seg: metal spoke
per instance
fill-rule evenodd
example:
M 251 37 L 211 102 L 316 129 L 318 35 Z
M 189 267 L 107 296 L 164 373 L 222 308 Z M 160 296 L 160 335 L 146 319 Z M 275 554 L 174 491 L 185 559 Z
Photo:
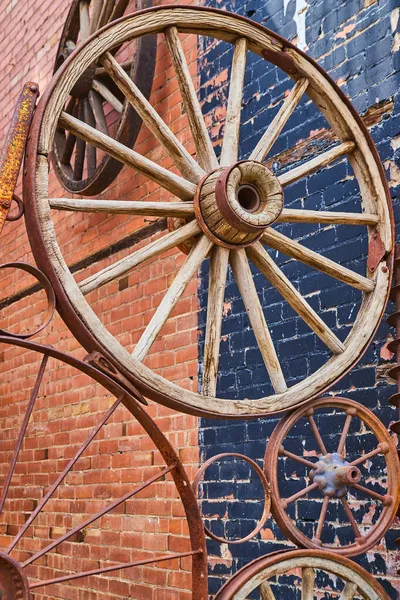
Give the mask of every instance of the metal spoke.
M 318 522 L 316 533 L 312 541 L 317 544 L 321 546 L 321 537 L 325 521 L 330 498 L 328 495 L 325 495 L 324 498 L 323 504 L 322 504 L 320 516 Z
M 0 514 L 3 510 L 5 501 L 6 500 L 11 482 L 15 469 L 18 458 L 26 432 L 31 415 L 36 401 L 40 386 L 41 385 L 49 357 L 48 355 L 44 355 L 40 366 L 34 387 L 33 387 L 31 395 L 19 434 L 14 452 L 3 489 L 0 501 Z
M 110 512 L 158 480 L 163 477 L 174 469 L 177 465 L 173 464 L 158 473 L 123 496 L 115 501 L 111 503 L 94 515 L 90 517 L 85 521 L 72 529 L 62 536 L 38 552 L 22 563 L 21 567 L 25 567 L 34 562 L 42 556 L 58 546 L 86 527 L 106 514 Z
M 384 454 L 388 451 L 387 444 L 383 443 L 377 446 L 377 448 L 366 454 L 361 456 L 350 463 L 351 466 L 356 466 L 363 463 L 364 462 L 377 455 L 382 453 Z
M 137 561 L 115 565 L 109 567 L 105 567 L 89 571 L 80 572 L 36 583 L 30 585 L 30 590 L 58 583 L 74 580 L 85 577 L 102 574 L 133 567 L 155 563 L 163 562 L 180 558 L 187 557 L 202 553 L 201 549 L 183 553 L 174 553 Z
M 383 496 L 380 494 L 366 487 L 359 484 L 353 484 L 352 487 L 357 490 L 366 494 L 375 499 L 380 501 L 381 502 L 386 506 L 392 504 L 393 500 L 393 499 L 390 495 Z
M 46 494 L 21 528 L 8 547 L 5 553 L 9 554 L 13 549 L 44 507 L 75 464 L 94 438 L 116 409 L 122 403 L 123 396 L 121 396 L 113 403 L 100 422 L 92 431 L 88 438 L 82 445 L 79 450 L 67 465 L 63 471 L 58 477 Z
M 149 351 L 157 336 L 168 319 L 173 309 L 180 299 L 187 286 L 208 254 L 213 244 L 204 234 L 192 248 L 186 260 L 180 269 L 138 342 L 131 355 L 138 360 L 143 361 Z
M 360 532 L 351 509 L 346 499 L 344 497 L 340 499 L 342 503 L 348 519 L 352 527 L 353 531 L 354 532 L 356 541 L 362 538 L 362 536 Z
M 314 436 L 323 455 L 327 455 L 327 450 L 320 434 L 314 419 L 313 414 L 313 409 L 309 410 L 306 414 Z
M 347 410 L 346 419 L 344 425 L 339 443 L 337 450 L 337 453 L 343 455 L 344 458 L 347 454 L 344 452 L 346 440 L 348 434 L 352 419 L 356 414 L 356 409 L 349 409 Z
M 288 451 L 282 446 L 281 447 L 279 451 L 279 456 L 284 456 L 288 458 L 292 459 L 312 469 L 316 468 L 313 462 L 309 461 L 303 457 L 294 454 Z
M 281 500 L 282 505 L 285 509 L 290 504 L 300 498 L 305 496 L 306 495 L 310 492 L 318 488 L 318 484 L 317 483 L 313 483 L 302 490 L 300 491 L 288 498 L 284 499 Z

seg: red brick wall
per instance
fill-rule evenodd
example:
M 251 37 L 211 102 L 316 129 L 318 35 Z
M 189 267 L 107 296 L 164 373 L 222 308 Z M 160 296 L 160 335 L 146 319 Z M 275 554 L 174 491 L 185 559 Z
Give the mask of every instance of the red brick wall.
M 73 369 L 51 359 L 43 382 L 0 522 L 0 546 L 5 547 L 59 473 L 113 401 L 104 389 Z M 125 408 L 118 408 L 102 432 L 90 446 L 37 521 L 17 547 L 15 559 L 26 559 L 28 551 L 37 550 L 158 471 L 163 462 L 153 443 Z M 187 530 L 182 508 L 170 475 L 86 530 L 84 535 L 62 545 L 47 558 L 41 559 L 28 572 L 32 577 L 49 578 L 64 572 L 92 569 L 107 563 L 126 562 L 147 556 L 152 552 L 182 551 L 188 547 Z M 3 0 L 0 4 L 2 18 L 0 22 L 0 77 L 2 93 L 0 100 L 0 130 L 5 137 L 15 101 L 25 80 L 37 81 L 42 91 L 50 80 L 60 32 L 69 6 L 68 0 Z M 91 294 L 94 309 L 106 315 L 104 322 L 121 341 L 131 347 L 139 338 L 185 255 L 172 251 L 130 273 L 127 288 L 120 292 L 117 281 Z M 138 568 L 108 577 L 84 579 L 72 586 L 40 588 L 34 598 L 71 598 L 89 600 L 115 597 L 152 599 L 187 598 L 190 585 L 190 560 L 182 560 L 155 567 Z M 5 477 L 30 393 L 42 356 L 10 346 L 0 345 L 0 469 L 2 482 Z M 194 279 L 165 329 L 163 339 L 155 343 L 147 361 L 148 366 L 176 381 L 185 380 L 195 389 L 197 385 L 197 285 Z M 71 264 L 116 241 L 142 226 L 144 219 L 75 213 L 59 214 L 56 227 L 67 263 Z M 163 40 L 159 39 L 157 68 L 151 101 L 182 142 L 188 142 L 188 133 L 170 63 Z M 198 464 L 198 445 L 197 420 L 151 403 L 149 412 L 178 452 L 191 478 Z M 36 294 L 2 311 L 0 326 L 18 332 L 39 322 L 45 307 L 44 295 Z M 118 199 L 143 198 L 160 199 L 155 185 L 125 167 L 103 197 Z M 24 223 L 6 224 L 2 234 L 0 262 L 19 260 L 33 263 Z M 86 354 L 57 315 L 46 330 L 35 339 L 81 358 Z M 1 299 L 29 286 L 32 279 L 17 271 L 1 273 Z M 137 150 L 152 159 L 169 167 L 170 163 L 148 132 L 143 129 L 137 143 Z M 82 278 L 129 253 L 130 248 L 78 275 Z M 189 37 L 184 42 L 194 74 L 196 70 L 196 47 Z M 50 187 L 50 195 L 65 195 L 54 177 Z

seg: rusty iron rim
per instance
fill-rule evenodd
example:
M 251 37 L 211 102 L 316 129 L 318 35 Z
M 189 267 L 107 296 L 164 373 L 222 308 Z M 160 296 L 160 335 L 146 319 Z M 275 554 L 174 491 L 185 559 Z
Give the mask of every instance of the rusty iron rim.
M 91 175 L 79 180 L 72 179 L 62 164 L 61 159 L 63 149 L 62 145 L 55 140 L 52 156 L 52 162 L 57 178 L 66 190 L 76 194 L 87 196 L 99 194 L 112 184 L 124 166 L 108 155 L 103 156 L 97 167 L 95 172 Z M 130 72 L 131 78 L 148 99 L 150 95 L 155 71 L 157 41 L 155 36 L 146 36 L 138 39 L 136 43 L 135 55 Z M 142 121 L 129 102 L 125 102 L 114 138 L 129 148 L 133 147 L 141 129 Z M 66 59 L 64 51 L 67 40 L 77 40 L 79 29 L 79 8 L 80 0 L 73 0 L 64 25 L 57 51 L 53 73 L 54 75 Z M 118 9 L 115 15 L 116 19 L 122 18 L 130 0 L 124 0 L 117 3 L 113 10 Z M 152 6 L 153 0 L 138 0 L 140 10 L 147 9 Z M 114 0 L 106 0 L 111 4 Z
M 214 598 L 214 600 L 232 600 L 237 592 L 247 583 L 265 569 L 277 566 L 284 561 L 291 562 L 294 569 L 296 562 L 304 563 L 304 567 L 308 567 L 306 559 L 316 558 L 320 560 L 321 564 L 320 568 L 324 571 L 324 564 L 335 563 L 358 575 L 377 594 L 376 599 L 383 600 L 391 600 L 382 587 L 371 574 L 356 563 L 347 558 L 332 553 L 324 550 L 285 550 L 280 552 L 274 552 L 267 556 L 263 556 L 256 559 L 238 571 L 219 591 Z M 353 581 L 349 578 L 349 582 Z
M 271 497 L 272 501 L 271 512 L 279 527 L 290 540 L 300 547 L 317 549 L 324 548 L 341 556 L 354 556 L 366 551 L 375 545 L 385 534 L 390 527 L 396 514 L 400 498 L 400 470 L 396 447 L 390 435 L 379 419 L 370 411 L 362 405 L 347 398 L 337 397 L 327 397 L 313 400 L 289 413 L 278 423 L 267 444 L 264 461 L 264 469 L 271 487 Z M 366 423 L 377 439 L 377 447 L 382 445 L 382 451 L 376 454 L 384 455 L 387 469 L 388 490 L 386 495 L 380 498 L 383 505 L 383 509 L 375 525 L 373 525 L 365 536 L 357 537 L 353 530 L 355 541 L 345 546 L 335 547 L 321 542 L 321 536 L 317 539 L 308 537 L 299 530 L 286 511 L 286 505 L 281 496 L 279 487 L 278 466 L 280 455 L 290 458 L 289 454 L 283 454 L 284 441 L 291 430 L 301 418 L 308 416 L 311 426 L 310 433 L 314 432 L 315 422 L 311 423 L 312 411 L 320 409 L 336 408 L 351 415 L 357 414 L 358 419 Z M 319 446 L 318 432 L 314 434 Z M 305 460 L 303 464 L 313 461 Z M 347 504 L 351 512 L 351 504 Z
M 185 554 L 192 559 L 192 600 L 206 600 L 207 594 L 207 561 L 204 532 L 200 512 L 186 472 L 175 450 L 154 421 L 136 398 L 116 379 L 88 363 L 58 350 L 52 346 L 39 344 L 28 340 L 10 336 L 0 335 L 0 344 L 20 347 L 43 355 L 43 359 L 32 395 L 29 407 L 32 409 L 38 393 L 38 389 L 50 357 L 74 368 L 88 376 L 100 384 L 118 399 L 114 405 L 123 404 L 140 424 L 151 439 L 161 454 L 172 477 L 185 512 L 192 551 Z M 0 500 L 1 511 L 6 499 L 8 487 Z M 17 442 L 17 453 L 22 444 L 23 438 Z M 56 488 L 57 479 L 50 489 Z M 25 565 L 15 562 L 18 568 Z M 35 589 L 40 584 L 34 584 Z
M 46 294 L 48 304 L 45 317 L 42 324 L 37 329 L 32 332 L 28 333 L 17 334 L 0 328 L 0 335 L 6 335 L 22 339 L 30 338 L 36 335 L 44 329 L 45 329 L 52 319 L 53 318 L 56 306 L 56 298 L 52 287 L 49 280 L 44 273 L 37 268 L 27 263 L 19 262 L 10 262 L 8 263 L 4 263 L 0 265 L 0 270 L 11 268 L 15 268 L 26 272 L 36 278 L 43 288 Z
M 257 401 L 247 401 L 246 406 L 250 402 L 255 412 L 249 413 L 245 410 L 236 412 L 231 408 L 224 406 L 223 410 L 211 407 L 203 407 L 200 394 L 187 393 L 184 400 L 179 387 L 169 383 L 169 394 L 163 393 L 151 381 L 148 373 L 145 378 L 139 372 L 129 369 L 113 356 L 109 348 L 92 334 L 81 321 L 48 261 L 42 235 L 36 224 L 36 210 L 33 205 L 34 199 L 34 174 L 36 165 L 35 156 L 40 128 L 40 120 L 45 109 L 46 101 L 50 96 L 57 81 L 53 81 L 37 112 L 27 160 L 29 167 L 24 184 L 29 197 L 30 213 L 28 218 L 31 243 L 36 258 L 48 274 L 53 284 L 60 303 L 60 312 L 74 334 L 89 351 L 99 350 L 109 358 L 126 377 L 131 379 L 133 383 L 139 387 L 144 394 L 156 401 L 178 410 L 199 416 L 209 416 L 217 418 L 224 418 L 228 416 L 235 418 L 251 418 L 258 414 L 277 414 L 291 407 L 285 406 L 276 410 L 272 405 L 267 408 L 257 408 Z M 378 157 L 372 141 L 362 121 L 337 87 L 328 76 L 324 74 L 327 81 L 332 85 L 339 96 L 346 102 L 346 106 L 353 116 L 359 128 L 371 147 L 371 151 L 377 162 Z M 365 352 L 369 343 L 368 341 L 353 359 L 335 379 L 336 382 L 349 371 Z M 376 165 L 382 176 L 382 184 L 385 188 L 387 200 L 389 198 L 387 184 L 383 176 L 383 167 L 378 161 Z M 190 10 L 215 13 L 221 11 L 201 7 L 190 8 Z M 386 258 L 391 278 L 391 269 L 393 257 L 392 251 Z M 328 381 L 325 386 L 320 388 L 312 397 L 316 397 L 333 383 Z M 236 17 L 264 31 L 263 27 L 244 18 Z M 391 222 L 390 227 L 393 232 L 392 206 L 388 203 L 388 210 Z M 137 14 L 161 10 L 165 7 L 159 6 Z M 324 71 L 310 59 L 306 59 L 322 73 Z M 214 407 L 221 403 L 221 399 L 215 398 Z M 268 34 L 278 40 L 282 40 L 272 32 Z M 298 404 L 307 402 L 309 398 L 298 400 Z M 286 47 L 295 48 L 291 43 L 285 41 Z M 377 324 L 371 334 L 371 338 L 376 330 Z M 172 9 L 181 7 L 175 4 Z M 382 305 L 381 316 L 385 310 Z M 300 55 L 305 56 L 299 51 Z
M 261 531 L 270 515 L 271 499 L 270 491 L 268 482 L 264 473 L 255 461 L 243 454 L 231 452 L 233 453 L 221 453 L 210 458 L 201 466 L 197 472 L 193 481 L 192 486 L 195 496 L 198 500 L 199 483 L 203 480 L 204 474 L 208 467 L 217 461 L 224 458 L 233 457 L 238 458 L 248 463 L 256 472 L 262 484 L 264 492 L 264 505 L 262 515 L 253 531 L 242 538 L 233 540 L 217 536 L 204 524 L 204 531 L 208 537 L 222 544 L 241 544 L 253 538 Z

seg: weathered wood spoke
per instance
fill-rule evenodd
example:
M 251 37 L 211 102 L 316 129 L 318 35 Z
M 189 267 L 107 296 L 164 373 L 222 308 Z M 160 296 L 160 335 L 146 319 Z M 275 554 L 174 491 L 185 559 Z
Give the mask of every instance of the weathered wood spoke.
M 192 248 L 185 262 L 180 269 L 156 311 L 137 344 L 132 354 L 133 357 L 141 361 L 145 358 L 160 331 L 168 319 L 173 309 L 178 302 L 190 281 L 208 254 L 213 244 L 204 234 Z
M 180 553 L 172 553 L 164 555 L 152 557 L 147 559 L 140 560 L 97 569 L 93 570 L 76 573 L 36 583 L 30 585 L 30 590 L 31 590 L 41 587 L 74 580 L 90 576 L 113 572 L 119 570 L 155 563 L 164 562 L 170 560 L 187 557 L 202 553 L 201 549 L 188 552 Z
M 377 215 L 366 213 L 350 213 L 330 211 L 319 211 L 295 209 L 290 209 L 284 208 L 277 220 L 278 222 L 309 223 L 334 224 L 357 225 L 355 226 L 363 225 L 376 226 L 379 222 L 379 216 Z
M 367 293 L 373 291 L 375 287 L 375 282 L 317 253 L 311 250 L 294 240 L 293 240 L 277 231 L 268 228 L 262 236 L 262 241 L 269 246 L 318 270 L 340 281 Z
M 290 116 L 293 112 L 307 88 L 309 83 L 306 78 L 300 78 L 296 83 L 288 95 L 283 102 L 277 114 L 250 155 L 250 160 L 253 160 L 262 162 L 270 151 L 274 143 L 283 129 Z
M 105 414 L 99 423 L 94 428 L 85 442 L 84 442 L 75 455 L 68 463 L 61 474 L 57 478 L 50 488 L 23 525 L 8 547 L 5 553 L 9 554 L 13 549 L 24 534 L 32 524 L 63 481 L 89 445 L 116 409 L 122 403 L 123 395 L 116 400 Z
M 301 596 L 301 600 L 314 600 L 315 578 L 315 570 L 311 567 L 302 567 L 302 581 Z
M 345 587 L 339 599 L 340 600 L 353 600 L 358 590 L 358 586 L 354 583 L 349 582 L 347 583 L 346 583 Z
M 351 153 L 356 147 L 355 143 L 351 141 L 347 141 L 333 148 L 289 171 L 279 176 L 278 178 L 282 186 L 284 187 L 314 172 L 327 166 L 331 163 L 347 154 Z
M 111 54 L 108 51 L 101 59 L 102 64 L 112 79 L 142 119 L 144 123 L 167 151 L 184 177 L 189 180 L 196 183 L 205 175 L 205 173 L 175 136 L 128 75 Z
M 76 135 L 66 132 L 66 136 L 63 150 L 61 160 L 62 165 L 70 165 L 71 158 L 75 147 L 76 141 Z M 67 114 L 72 114 L 73 116 L 78 117 L 78 104 L 76 98 L 71 98 L 67 105 L 66 110 Z
M 105 135 L 109 135 L 109 132 L 104 111 L 103 104 L 101 97 L 96 91 L 90 90 L 88 94 L 88 98 L 95 120 L 96 128 Z
M 86 141 L 78 136 L 78 138 L 75 145 L 76 147 L 73 174 L 75 180 L 81 180 L 83 176 L 84 165 L 86 150 Z M 84 114 L 83 101 L 81 100 L 78 104 L 78 119 L 75 120 L 82 122 L 84 119 Z M 75 117 L 68 115 L 68 118 L 75 119 Z
M 165 30 L 165 37 L 177 77 L 185 110 L 196 148 L 196 152 L 199 164 L 207 173 L 218 168 L 218 161 L 207 130 L 200 105 L 190 72 L 187 63 L 180 39 L 178 31 L 176 27 L 171 27 Z
M 171 232 L 140 249 L 123 258 L 111 265 L 106 267 L 97 273 L 87 278 L 78 284 L 81 291 L 84 295 L 104 285 L 125 274 L 135 267 L 147 260 L 152 258 L 186 241 L 199 234 L 202 231 L 196 221 L 192 221 L 177 230 Z
M 61 198 L 49 198 L 49 203 L 52 209 L 79 212 L 88 212 L 118 214 L 164 217 L 169 217 L 194 218 L 194 209 L 193 202 L 158 202 L 136 201 L 110 200 L 92 200 Z
M 90 24 L 90 34 L 94 33 L 99 27 L 100 19 L 103 6 L 103 0 L 91 0 L 90 7 L 91 5 Z
M 287 387 L 281 367 L 262 309 L 255 286 L 245 250 L 241 249 L 230 254 L 230 261 L 233 273 L 241 295 L 261 353 L 275 392 L 280 393 L 285 391 Z
M 224 134 L 222 145 L 220 164 L 222 166 L 229 166 L 237 161 L 239 148 L 240 122 L 244 80 L 246 63 L 247 40 L 244 38 L 239 38 L 235 43 L 231 72 L 231 76 Z
M 89 6 L 89 2 L 86 0 L 80 0 L 79 6 L 80 26 L 80 36 L 81 42 L 85 41 L 89 37 L 90 33 L 90 27 Z
M 273 592 L 269 583 L 265 581 L 259 586 L 259 588 L 260 596 L 261 600 L 276 600 L 276 598 Z
M 95 78 L 92 83 L 93 90 L 94 90 L 115 109 L 118 113 L 122 113 L 123 109 L 123 105 L 117 97 L 109 90 L 107 86 L 100 81 Z
M 26 432 L 35 404 L 41 383 L 43 379 L 49 356 L 44 354 L 38 373 L 35 384 L 33 388 L 17 441 L 6 479 L 4 484 L 0 501 L 0 515 L 3 510 L 11 482 L 15 469 Z
M 336 354 L 343 352 L 345 348 L 343 344 L 318 315 L 296 289 L 282 271 L 276 264 L 264 248 L 261 243 L 257 242 L 252 246 L 247 249 L 247 254 L 251 260 L 285 299 L 290 305 L 326 345 L 330 350 Z
M 174 464 L 163 469 L 132 490 L 120 498 L 111 503 L 102 509 L 97 514 L 93 515 L 80 524 L 68 531 L 68 532 L 33 555 L 28 559 L 22 563 L 22 567 L 26 567 L 34 562 L 44 555 L 60 545 L 62 543 L 106 514 L 110 512 L 154 483 L 165 476 L 174 469 L 176 465 Z
M 208 295 L 206 328 L 203 366 L 204 364 L 202 391 L 203 395 L 215 396 L 216 389 L 218 370 L 224 298 L 226 283 L 229 258 L 229 250 L 219 246 L 214 246 L 210 259 L 210 269 Z
M 90 144 L 88 144 L 86 148 L 86 156 L 88 176 L 91 177 L 95 173 L 97 164 L 96 147 Z M 84 118 L 86 123 L 92 127 L 96 127 L 96 123 L 95 118 L 88 99 L 86 97 L 83 101 L 84 111 Z
M 194 184 L 176 175 L 106 135 L 80 120 L 73 117 L 63 112 L 60 118 L 60 125 L 73 133 L 81 139 L 104 151 L 124 164 L 131 167 L 144 174 L 175 195 L 185 200 L 192 200 L 196 187 Z

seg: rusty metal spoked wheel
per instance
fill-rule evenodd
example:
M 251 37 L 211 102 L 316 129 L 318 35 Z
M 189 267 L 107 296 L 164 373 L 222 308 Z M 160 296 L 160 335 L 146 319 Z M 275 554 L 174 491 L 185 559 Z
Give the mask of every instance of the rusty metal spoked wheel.
M 51 347 L 7 336 L 0 336 L 0 344 L 12 361 L 27 368 L 26 381 L 21 371 L 7 371 L 1 378 L 2 393 L 9 389 L 15 402 L 20 402 L 26 392 L 25 414 L 14 413 L 14 421 L 8 412 L 2 427 L 2 446 L 9 458 L 3 465 L 2 489 L 0 497 L 0 595 L 3 600 L 28 600 L 32 597 L 85 598 L 92 593 L 106 593 L 107 599 L 135 596 L 138 588 L 144 596 L 157 585 L 160 590 L 170 585 L 170 577 L 177 576 L 172 585 L 177 589 L 192 590 L 192 599 L 205 600 L 207 596 L 206 552 L 202 520 L 187 475 L 175 451 L 138 400 L 116 381 L 90 364 L 78 360 Z M 79 389 L 86 385 L 93 391 L 96 380 L 115 397 L 105 397 L 103 391 L 90 393 L 91 411 L 76 399 L 65 402 L 65 394 L 69 387 L 68 377 L 79 376 Z M 38 354 L 43 355 L 36 378 L 32 377 Z M 8 434 L 15 428 L 20 430 L 16 440 Z M 115 476 L 117 469 L 123 468 L 120 484 Z M 122 430 L 115 436 L 112 432 L 115 427 Z
M 215 600 L 245 600 L 249 598 L 261 598 L 261 600 L 277 600 L 298 597 L 305 599 L 328 597 L 340 598 L 342 600 L 350 600 L 361 598 L 365 600 L 389 600 L 389 596 L 371 574 L 349 559 L 335 555 L 327 551 L 293 550 L 259 558 L 237 572 L 223 587 L 216 595 Z
M 267 445 L 264 467 L 271 486 L 272 506 L 271 511 L 281 530 L 296 544 L 303 547 L 328 549 L 345 556 L 352 556 L 365 552 L 379 542 L 391 525 L 395 516 L 399 500 L 399 464 L 395 444 L 384 426 L 374 414 L 362 405 L 348 399 L 336 397 L 317 399 L 286 415 L 275 429 Z M 337 531 L 332 524 L 336 521 L 344 524 Z
M 284 39 L 255 23 L 223 11 L 195 7 L 161 6 L 116 21 L 80 47 L 63 65 L 38 107 L 32 129 L 24 185 L 29 235 L 34 256 L 53 284 L 64 321 L 88 351 L 100 351 L 148 396 L 170 407 L 202 416 L 253 417 L 290 409 L 321 393 L 347 372 L 365 352 L 385 309 L 391 278 L 393 233 L 390 198 L 382 166 L 367 130 L 342 92 L 313 61 Z M 97 201 L 50 197 L 47 155 L 59 126 L 87 144 L 100 149 L 157 183 L 150 186 L 156 201 Z M 171 218 L 171 231 L 91 273 L 74 278 L 67 265 L 69 258 L 55 229 L 63 220 L 62 211 L 82 211 L 88 213 L 108 213 L 111 219 L 153 216 Z M 96 58 L 107 73 L 140 115 L 148 129 L 167 153 L 181 175 L 119 144 L 78 117 L 63 112 L 70 89 Z M 198 371 L 202 374 L 202 393 L 186 389 L 192 382 L 178 386 L 151 367 L 151 353 L 171 315 L 183 301 L 198 270 L 210 256 L 208 305 L 204 307 L 205 341 Z M 193 143 L 186 148 L 138 90 L 111 52 L 119 44 L 143 34 L 163 34 L 166 46 L 163 56 L 177 81 Z M 107 316 L 91 304 L 115 295 L 116 281 L 134 271 L 142 278 L 141 265 L 177 247 L 189 253 L 151 317 L 133 333 L 129 329 L 114 336 L 106 326 Z M 248 328 L 266 384 L 256 398 L 233 401 L 216 395 L 224 311 L 224 292 L 232 281 L 227 277 L 229 263 L 248 317 Z M 221 157 L 218 161 L 202 114 L 180 33 L 229 41 L 233 46 L 233 63 Z M 238 161 L 240 119 L 246 58 L 251 53 L 282 68 L 294 81 L 276 116 L 246 160 Z M 327 150 L 277 176 L 262 162 L 305 93 L 331 125 L 330 137 L 337 142 Z M 259 296 L 250 262 L 261 272 L 257 278 L 282 296 L 298 316 L 299 327 L 309 329 L 313 341 L 315 365 L 304 367 L 304 376 L 287 383 L 280 356 L 298 337 L 275 345 Z M 277 251 L 331 277 L 329 286 L 337 284 L 357 297 L 358 314 L 342 335 L 334 323 L 331 329 L 274 259 Z M 324 205 L 313 211 L 285 207 L 286 190 L 293 183 L 339 161 L 344 161 L 359 187 L 356 212 L 326 211 Z M 363 228 L 360 235 L 365 245 L 363 274 L 350 269 L 297 241 L 293 222 L 307 226 Z M 254 364 L 249 358 L 246 367 L 253 377 Z M 278 230 L 288 222 L 289 236 Z
M 95 60 L 75 83 L 65 104 L 66 113 L 79 118 L 128 147 L 132 148 L 139 133 L 142 121 L 101 66 Z M 103 153 L 102 156 L 96 149 L 59 127 L 55 136 L 53 148 L 53 164 L 58 178 L 65 189 L 73 193 L 84 195 L 92 195 L 101 193 L 112 183 L 122 169 L 122 163 Z M 61 37 L 55 63 L 54 72 L 56 72 L 78 45 L 106 24 L 123 16 L 124 13 L 142 9 L 151 6 L 153 0 L 73 0 Z M 113 50 L 121 60 L 125 71 L 135 83 L 147 99 L 150 95 L 154 73 L 156 50 L 156 36 L 143 36 L 126 48 L 122 47 Z

